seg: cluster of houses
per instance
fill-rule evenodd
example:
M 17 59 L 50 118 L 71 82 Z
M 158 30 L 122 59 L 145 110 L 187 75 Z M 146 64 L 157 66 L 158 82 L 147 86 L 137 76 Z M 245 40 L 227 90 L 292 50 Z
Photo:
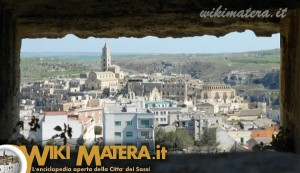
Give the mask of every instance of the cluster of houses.
M 17 156 L 13 155 L 7 155 L 5 152 L 5 150 L 2 150 L 0 155 L 0 172 L 3 173 L 11 173 L 20 172 L 20 162 Z
M 102 51 L 101 72 L 92 71 L 87 75 L 82 75 L 75 79 L 53 79 L 36 82 L 30 85 L 21 85 L 21 94 L 20 117 L 24 122 L 24 130 L 20 132 L 26 137 L 42 145 L 47 144 L 51 140 L 61 144 L 62 139 L 54 138 L 68 128 L 72 128 L 72 136 L 67 142 L 70 146 L 87 145 L 93 145 L 99 143 L 106 145 L 133 145 L 140 146 L 145 145 L 154 150 L 155 142 L 155 129 L 160 128 L 168 131 L 185 129 L 192 135 L 196 141 L 200 139 L 205 130 L 209 128 L 217 128 L 217 137 L 221 150 L 228 151 L 237 146 L 246 149 L 250 149 L 257 143 L 270 141 L 272 136 L 276 134 L 280 120 L 279 110 L 268 110 L 265 103 L 257 103 L 255 109 L 249 109 L 247 101 L 237 95 L 235 90 L 230 85 L 218 84 L 209 84 L 197 79 L 193 79 L 189 74 L 163 74 L 159 73 L 127 75 L 119 66 L 111 64 L 111 57 L 109 48 L 106 43 Z M 41 127 L 32 131 L 32 120 L 35 116 L 35 122 Z M 61 131 L 57 131 L 57 126 L 61 127 Z

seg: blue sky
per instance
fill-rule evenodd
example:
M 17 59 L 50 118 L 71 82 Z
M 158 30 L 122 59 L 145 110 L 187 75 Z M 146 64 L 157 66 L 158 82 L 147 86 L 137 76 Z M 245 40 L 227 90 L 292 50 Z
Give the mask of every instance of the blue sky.
M 91 37 L 87 39 L 81 39 L 73 35 L 67 35 L 63 38 L 59 39 L 47 39 L 43 38 L 39 39 L 22 39 L 22 45 L 21 52 L 97 52 L 101 53 L 105 41 L 108 43 L 112 53 L 224 53 L 239 52 L 261 50 L 275 49 L 280 47 L 280 34 L 273 34 L 272 37 L 256 37 L 252 31 L 248 30 L 242 33 L 234 32 L 218 38 L 214 36 L 189 37 L 179 38 L 159 38 L 150 36 L 142 38 L 127 38 L 123 37 L 115 39 L 111 38 L 97 38 Z

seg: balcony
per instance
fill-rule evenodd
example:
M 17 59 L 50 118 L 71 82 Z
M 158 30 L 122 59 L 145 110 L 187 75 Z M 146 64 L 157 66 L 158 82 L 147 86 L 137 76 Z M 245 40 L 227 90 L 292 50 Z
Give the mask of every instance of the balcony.
M 137 128 L 140 129 L 154 129 L 154 125 L 141 125 L 139 123 Z
M 143 141 L 150 141 L 154 140 L 153 137 L 147 136 L 140 136 L 139 138 L 138 136 L 138 141 L 142 142 Z
M 154 129 L 154 119 L 138 119 L 137 129 Z

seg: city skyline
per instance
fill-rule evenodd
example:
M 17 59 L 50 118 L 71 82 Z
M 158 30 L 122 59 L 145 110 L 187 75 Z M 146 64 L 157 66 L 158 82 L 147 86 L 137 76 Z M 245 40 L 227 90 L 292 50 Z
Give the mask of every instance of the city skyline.
M 229 53 L 253 51 L 276 49 L 280 47 L 280 34 L 274 34 L 270 37 L 256 37 L 252 31 L 248 30 L 242 33 L 234 32 L 230 33 L 222 37 L 208 36 L 176 38 L 159 38 L 151 36 L 140 38 L 127 38 L 123 37 L 119 38 L 96 38 L 90 37 L 86 39 L 81 39 L 71 34 L 67 35 L 63 38 L 59 39 L 48 39 L 44 38 L 38 39 L 23 39 L 21 51 L 22 53 L 29 52 L 35 52 L 39 53 L 44 52 L 87 52 L 96 53 L 101 52 L 102 45 L 107 42 L 111 50 L 116 54 L 125 53 L 147 53 L 176 54 L 185 53 L 183 54 L 192 53 Z

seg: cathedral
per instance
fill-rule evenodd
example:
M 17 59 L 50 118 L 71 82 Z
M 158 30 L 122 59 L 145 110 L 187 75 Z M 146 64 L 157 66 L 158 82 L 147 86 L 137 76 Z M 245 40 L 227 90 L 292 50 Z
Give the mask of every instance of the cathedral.
M 89 73 L 88 78 L 85 82 L 85 89 L 88 91 L 93 90 L 104 91 L 102 90 L 107 89 L 111 86 L 118 85 L 124 78 L 124 74 L 119 66 L 111 64 L 111 55 L 107 44 L 106 42 L 103 48 L 102 49 L 101 66 L 101 70 L 102 71 L 98 72 L 93 71 Z

